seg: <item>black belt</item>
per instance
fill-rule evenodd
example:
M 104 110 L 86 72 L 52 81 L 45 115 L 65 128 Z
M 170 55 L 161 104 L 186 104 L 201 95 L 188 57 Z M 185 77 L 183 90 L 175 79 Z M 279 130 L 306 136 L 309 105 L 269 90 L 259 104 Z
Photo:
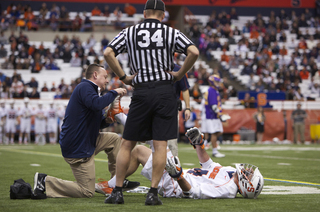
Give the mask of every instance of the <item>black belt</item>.
M 173 81 L 152 81 L 154 82 L 149 82 L 136 84 L 135 83 L 134 88 L 154 88 L 162 85 L 166 85 L 173 84 Z

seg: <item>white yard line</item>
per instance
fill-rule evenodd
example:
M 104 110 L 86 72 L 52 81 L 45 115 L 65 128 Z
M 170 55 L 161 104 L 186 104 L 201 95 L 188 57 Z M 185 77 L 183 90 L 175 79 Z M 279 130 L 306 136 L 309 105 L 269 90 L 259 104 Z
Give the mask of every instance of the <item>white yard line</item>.
M 320 148 L 316 147 L 312 148 L 313 147 L 279 147 L 277 146 L 255 147 L 225 146 L 223 146 L 221 150 L 222 151 L 254 151 L 252 150 L 261 151 L 269 150 L 274 151 L 320 151 Z M 56 157 L 60 157 L 63 158 L 61 154 L 50 153 L 35 151 L 29 151 L 29 149 L 34 149 L 34 147 L 30 146 L 0 146 L 0 151 L 2 150 L 6 151 L 22 153 L 26 154 L 39 155 Z M 320 159 L 316 158 L 298 158 L 294 157 L 272 156 L 265 155 L 247 154 L 241 154 L 234 152 L 231 155 L 248 157 L 265 158 L 276 159 L 295 160 L 316 161 L 320 161 Z M 180 148 L 179 150 L 181 151 L 192 152 L 197 153 L 191 148 Z M 95 161 L 104 162 L 108 162 L 108 160 L 106 159 L 101 159 L 95 158 Z
M 250 151 L 254 150 L 259 151 L 320 151 L 320 147 L 306 147 L 300 146 L 302 147 L 290 146 L 267 146 L 251 147 L 233 146 L 222 146 L 221 144 L 221 150 L 232 151 Z
M 290 146 L 260 146 L 254 147 L 250 146 L 250 147 L 237 146 L 233 146 L 221 145 L 221 151 L 320 151 L 320 147 L 306 147 L 300 146 L 302 147 Z M 193 151 L 195 152 L 193 148 L 185 147 L 181 148 L 179 148 L 179 150 L 184 151 Z
M 260 158 L 264 158 L 277 159 L 294 160 L 298 160 L 315 161 L 320 161 L 320 159 L 306 158 L 302 158 L 288 157 L 276 156 L 260 155 L 244 154 L 240 154 L 234 153 L 231 155 L 236 156 L 253 157 Z
M 24 150 L 15 148 L 0 148 L 0 152 L 2 150 L 12 152 L 28 154 L 35 155 L 47 156 L 54 157 L 58 157 L 63 158 L 61 154 L 50 153 L 35 151 Z M 106 159 L 101 159 L 95 158 L 95 161 L 104 162 L 108 162 L 108 160 Z

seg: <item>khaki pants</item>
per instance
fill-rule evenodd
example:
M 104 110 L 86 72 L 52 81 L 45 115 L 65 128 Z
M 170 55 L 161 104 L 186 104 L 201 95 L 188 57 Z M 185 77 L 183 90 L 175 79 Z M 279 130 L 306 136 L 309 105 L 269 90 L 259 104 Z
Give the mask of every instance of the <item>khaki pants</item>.
M 94 156 L 104 150 L 108 157 L 108 167 L 112 178 L 115 174 L 116 168 L 116 158 L 120 148 L 121 140 L 117 134 L 113 133 L 100 133 L 97 139 L 96 144 L 96 148 L 94 154 L 89 158 L 64 158 L 66 162 L 70 165 L 74 176 L 76 180 L 76 182 L 59 179 L 51 176 L 47 176 L 45 181 L 46 193 L 47 197 L 73 197 L 77 198 L 88 197 L 93 197 L 95 190 L 95 171 Z
M 304 143 L 305 139 L 304 132 L 305 134 L 305 124 L 303 123 L 294 123 L 294 143 L 297 143 L 298 134 L 300 135 L 300 139 L 301 143 Z

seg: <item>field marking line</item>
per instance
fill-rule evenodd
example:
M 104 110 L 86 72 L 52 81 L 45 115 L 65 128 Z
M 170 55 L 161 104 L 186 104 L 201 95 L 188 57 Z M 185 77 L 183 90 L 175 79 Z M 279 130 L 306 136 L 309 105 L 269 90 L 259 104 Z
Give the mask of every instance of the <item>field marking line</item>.
M 320 147 L 316 147 L 300 146 L 257 146 L 250 146 L 232 145 L 222 145 L 220 146 L 222 151 L 320 151 Z M 179 150 L 186 151 L 194 151 L 193 148 L 187 147 L 181 147 L 183 148 L 179 148 Z
M 316 147 L 300 146 L 255 146 L 247 146 L 249 147 L 243 146 L 238 146 L 232 145 L 234 146 L 221 145 L 221 150 L 232 151 L 320 151 L 320 147 Z
M 282 182 L 287 183 L 300 184 L 305 185 L 320 186 L 320 184 L 318 183 L 314 183 L 308 182 L 298 181 L 288 180 L 280 179 L 268 178 L 264 178 L 265 180 L 270 181 Z
M 1 148 L 0 151 L 2 150 L 12 152 L 28 154 L 35 155 L 48 156 L 55 157 L 59 157 L 63 158 L 63 156 L 59 154 L 43 152 L 34 151 L 30 151 L 17 149 Z M 96 158 L 93 160 L 101 162 L 108 162 L 108 160 L 106 159 L 100 159 Z
M 295 160 L 299 160 L 314 161 L 320 161 L 320 159 L 304 158 L 298 158 L 290 157 L 276 156 L 260 155 L 244 154 L 238 154 L 236 153 L 231 155 L 235 156 L 239 156 L 254 157 L 264 158 L 277 159 L 282 159 Z
M 17 149 L 1 148 L 0 150 L 2 150 L 12 152 L 28 154 L 34 155 L 38 155 L 55 157 L 59 157 L 63 158 L 62 155 L 53 153 L 40 152 L 36 151 L 30 151 Z M 272 181 L 288 183 L 299 184 L 316 186 L 320 186 L 320 184 L 316 183 L 307 182 L 297 181 L 287 180 L 281 179 L 267 178 L 263 178 L 268 181 Z M 95 161 L 103 162 L 107 162 L 109 161 L 105 159 L 101 159 L 95 158 Z M 258 156 L 261 157 L 261 155 Z M 244 155 L 247 156 L 249 155 Z M 293 158 L 288 158 L 291 159 Z

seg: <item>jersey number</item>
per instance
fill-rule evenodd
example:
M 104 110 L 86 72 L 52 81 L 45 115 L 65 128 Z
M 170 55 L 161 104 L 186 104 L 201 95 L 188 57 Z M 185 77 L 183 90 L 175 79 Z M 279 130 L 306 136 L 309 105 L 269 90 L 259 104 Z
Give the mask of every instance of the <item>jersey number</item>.
M 189 170 L 187 173 L 191 174 L 195 176 L 200 176 L 209 174 L 208 173 L 208 171 L 207 170 L 203 170 L 198 168 L 194 168 L 194 169 Z M 223 166 L 217 166 L 217 168 L 216 166 L 210 174 L 208 178 L 215 179 L 216 176 L 222 167 Z
M 199 168 L 195 168 L 190 170 L 186 173 L 188 173 L 191 174 L 195 176 L 198 176 L 207 175 L 208 171 L 207 170 L 203 170 Z
M 222 167 L 223 166 L 218 166 L 214 168 L 209 177 L 209 178 L 214 179 L 215 179 L 216 176 Z
M 160 48 L 164 47 L 163 42 L 162 31 L 160 28 L 153 33 L 147 30 L 139 30 L 137 34 L 139 38 L 140 36 L 142 40 L 138 41 L 138 43 L 139 47 L 144 48 L 148 48 L 152 42 L 153 43 L 156 45 L 154 46 Z M 149 35 L 152 33 L 152 36 Z

